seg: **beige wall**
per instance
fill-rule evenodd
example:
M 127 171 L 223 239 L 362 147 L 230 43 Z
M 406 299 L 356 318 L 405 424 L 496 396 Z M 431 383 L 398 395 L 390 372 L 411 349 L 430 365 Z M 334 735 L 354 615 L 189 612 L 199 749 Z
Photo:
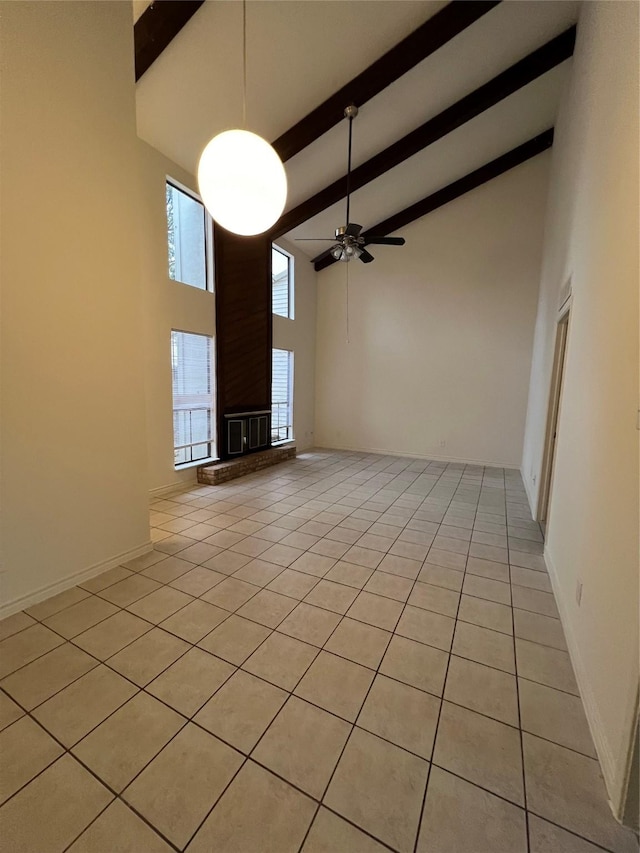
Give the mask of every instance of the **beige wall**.
M 612 803 L 620 814 L 638 692 L 638 578 L 639 570 L 638 433 L 636 428 L 638 391 L 638 4 L 597 2 L 582 5 L 571 88 L 561 110 L 554 144 L 551 188 L 522 470 L 533 507 L 537 501 L 559 293 L 571 277 L 572 297 L 567 356 L 545 556 L 551 574 L 576 673 Z M 584 584 L 580 606 L 576 600 L 576 583 Z
M 144 303 L 145 380 L 147 415 L 147 448 L 150 492 L 155 493 L 197 480 L 194 466 L 177 470 L 174 466 L 172 403 L 172 381 L 170 357 L 170 337 L 171 329 L 215 336 L 215 298 L 213 294 L 168 278 L 165 184 L 168 176 L 187 188 L 197 192 L 195 179 L 141 139 L 138 143 L 139 166 L 143 201 L 138 232 L 141 252 L 141 275 Z
M 318 275 L 318 318 L 316 373 L 316 443 L 322 446 L 387 452 L 500 465 L 520 465 L 532 344 L 537 299 L 549 156 L 546 152 L 401 230 L 407 244 L 402 248 L 372 247 L 376 262 L 366 266 L 358 262 L 349 263 L 349 343 L 346 326 L 346 264 L 336 264 Z
M 149 547 L 140 292 L 136 232 L 139 209 L 136 152 L 131 7 L 120 2 L 4 2 L 2 6 L 2 309 L 2 603 L 5 613 L 71 584 L 82 575 L 97 571 Z
M 298 451 L 313 446 L 314 442 L 315 374 L 316 298 L 316 281 L 317 275 L 308 257 L 293 244 L 279 239 L 276 244 L 294 257 L 294 319 L 290 320 L 273 314 L 273 347 L 294 351 L 294 408 L 293 417 L 294 437 Z

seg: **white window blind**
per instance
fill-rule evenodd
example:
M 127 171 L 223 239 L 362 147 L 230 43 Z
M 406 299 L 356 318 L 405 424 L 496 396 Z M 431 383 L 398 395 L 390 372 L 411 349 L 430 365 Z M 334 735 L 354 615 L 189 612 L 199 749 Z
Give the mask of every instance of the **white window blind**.
M 174 451 L 174 463 L 178 465 L 212 456 L 213 432 L 213 385 L 212 338 L 208 336 L 176 331 L 171 331 L 171 353 L 173 397 Z
M 283 441 L 293 437 L 292 423 L 293 417 L 292 399 L 293 395 L 293 352 L 280 349 L 272 349 L 272 441 Z

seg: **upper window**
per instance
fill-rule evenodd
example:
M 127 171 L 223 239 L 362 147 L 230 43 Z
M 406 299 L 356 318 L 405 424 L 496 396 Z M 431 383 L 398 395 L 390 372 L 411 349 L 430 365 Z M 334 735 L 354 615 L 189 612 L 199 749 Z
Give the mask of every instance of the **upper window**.
M 205 290 L 208 288 L 206 240 L 207 226 L 207 219 L 204 206 L 199 200 L 167 181 L 166 187 L 167 236 L 168 240 L 168 265 L 169 279 Z
M 292 320 L 294 316 L 293 295 L 293 257 L 273 244 L 271 253 L 272 259 L 272 313 Z

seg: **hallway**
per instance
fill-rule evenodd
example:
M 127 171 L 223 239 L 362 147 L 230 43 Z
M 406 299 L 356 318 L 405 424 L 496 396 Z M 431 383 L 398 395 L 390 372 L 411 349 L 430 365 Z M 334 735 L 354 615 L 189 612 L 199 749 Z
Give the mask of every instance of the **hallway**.
M 341 451 L 317 450 L 258 474 L 218 487 L 200 486 L 151 502 L 153 551 L 0 622 L 0 837 L 7 853 L 152 853 L 175 850 L 253 853 L 380 853 L 388 849 L 402 853 L 631 853 L 639 848 L 634 835 L 616 823 L 610 811 L 542 556 L 542 536 L 531 518 L 519 471 Z

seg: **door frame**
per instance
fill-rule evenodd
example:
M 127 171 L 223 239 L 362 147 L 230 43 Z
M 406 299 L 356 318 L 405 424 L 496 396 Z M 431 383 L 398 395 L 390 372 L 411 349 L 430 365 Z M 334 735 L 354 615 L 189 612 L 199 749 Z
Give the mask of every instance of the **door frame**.
M 557 440 L 558 426 L 565 366 L 571 303 L 569 296 L 559 310 L 556 328 L 556 335 L 545 437 L 540 486 L 536 516 L 545 535 L 550 504 Z

